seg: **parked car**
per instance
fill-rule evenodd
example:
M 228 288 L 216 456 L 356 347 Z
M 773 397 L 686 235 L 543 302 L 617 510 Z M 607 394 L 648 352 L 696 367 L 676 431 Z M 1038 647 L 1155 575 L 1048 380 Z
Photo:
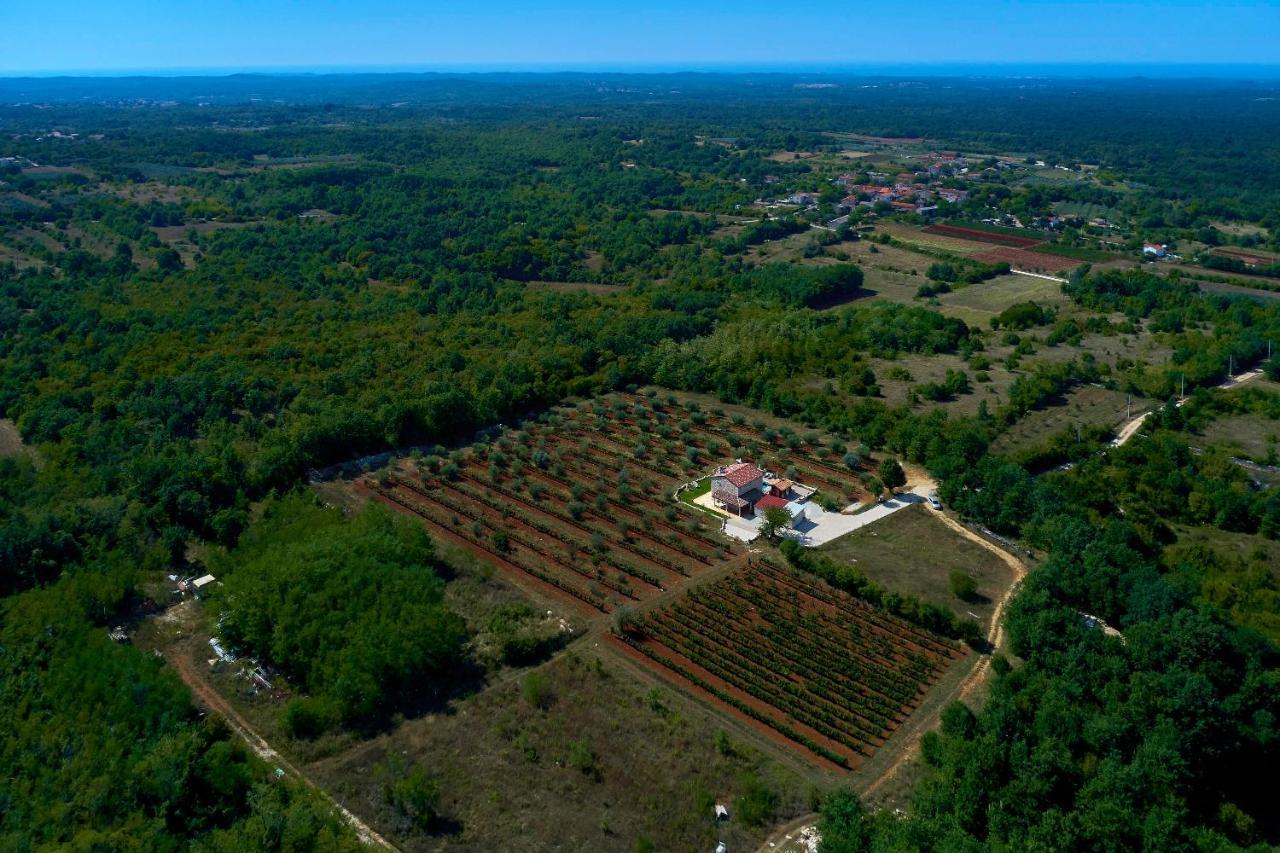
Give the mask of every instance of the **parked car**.
M 926 499 L 933 510 L 940 510 L 943 508 L 936 492 L 931 492 Z

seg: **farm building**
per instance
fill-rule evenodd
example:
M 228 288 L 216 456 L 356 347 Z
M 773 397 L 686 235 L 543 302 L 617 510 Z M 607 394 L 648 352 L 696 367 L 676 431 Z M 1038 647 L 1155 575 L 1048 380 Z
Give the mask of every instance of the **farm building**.
M 191 586 L 195 594 L 198 598 L 202 597 L 208 590 L 209 586 L 215 582 L 215 577 L 211 574 L 207 574 L 192 581 Z
M 794 527 L 806 518 L 806 505 L 798 500 L 789 500 L 774 494 L 768 494 L 760 498 L 755 504 L 756 513 L 762 513 L 770 508 L 777 508 L 785 510 L 791 517 L 789 526 Z
M 1167 254 L 1167 246 L 1163 244 L 1158 244 L 1146 243 L 1143 247 L 1143 251 L 1144 255 L 1150 255 L 1159 258 L 1164 258 Z
M 815 489 L 764 471 L 751 462 L 739 462 L 716 469 L 711 476 L 711 498 L 714 507 L 744 517 L 749 517 L 771 506 L 786 507 L 795 519 L 803 517 L 803 502 L 813 495 Z
M 716 504 L 722 508 L 740 515 L 749 515 L 756 502 L 763 496 L 764 472 L 751 462 L 738 462 L 718 469 L 712 474 L 712 497 Z

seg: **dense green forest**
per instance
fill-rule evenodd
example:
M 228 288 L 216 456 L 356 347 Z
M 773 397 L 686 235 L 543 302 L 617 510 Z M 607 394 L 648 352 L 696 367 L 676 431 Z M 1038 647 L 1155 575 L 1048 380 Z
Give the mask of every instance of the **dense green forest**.
M 217 592 L 222 634 L 233 646 L 270 659 L 311 695 L 292 704 L 286 715 L 295 731 L 315 734 L 329 722 L 369 722 L 389 712 L 404 695 L 428 695 L 424 683 L 448 674 L 462 657 L 466 631 L 461 619 L 442 605 L 442 581 L 433 570 L 432 542 L 420 526 L 392 517 L 387 509 L 372 506 L 348 525 L 337 512 L 321 510 L 302 498 L 271 505 L 268 519 L 252 528 L 228 557 L 226 581 Z
M 1193 280 L 1132 269 L 1076 270 L 1060 316 L 1032 304 L 1007 310 L 999 333 L 917 303 L 864 299 L 865 270 L 844 258 L 811 265 L 756 256 L 751 249 L 810 230 L 800 218 L 731 224 L 736 209 L 765 193 L 767 175 L 798 187 L 812 178 L 805 162 L 767 160 L 776 150 L 825 149 L 839 133 L 929 138 L 976 153 L 1022 152 L 1115 174 L 1111 189 L 988 187 L 968 203 L 1033 214 L 1060 200 L 1126 210 L 1152 233 L 1197 235 L 1214 222 L 1249 222 L 1271 246 L 1280 232 L 1280 109 L 1266 84 L 1151 81 L 990 82 L 798 89 L 794 78 L 768 75 L 392 77 L 248 78 L 209 80 L 0 81 L 5 164 L 0 170 L 0 417 L 13 420 L 26 448 L 0 457 L 0 718 L 0 836 L 4 847 L 263 849 L 353 846 L 348 830 L 304 789 L 273 777 L 223 725 L 198 716 L 178 678 L 150 655 L 108 639 L 106 628 L 154 610 L 157 578 L 214 568 L 225 585 L 212 596 L 228 642 L 277 666 L 299 689 L 286 723 L 301 738 L 342 726 L 362 734 L 448 690 L 472 664 L 467 625 L 444 603 L 451 570 L 421 529 L 372 511 L 349 520 L 295 493 L 317 469 L 391 449 L 465 443 L 486 427 L 536 416 L 563 399 L 652 383 L 760 408 L 928 467 L 960 514 L 1048 554 L 1015 599 L 1008 622 L 1012 652 L 982 709 L 951 708 L 923 746 L 930 769 L 905 820 L 867 813 L 844 793 L 823 803 L 826 849 L 1231 849 L 1280 841 L 1266 772 L 1280 761 L 1277 576 L 1178 541 L 1178 525 L 1267 539 L 1280 537 L 1280 492 L 1260 486 L 1223 450 L 1193 448 L 1192 432 L 1227 414 L 1276 412 L 1274 392 L 1229 398 L 1209 389 L 1242 365 L 1280 372 L 1280 302 L 1202 292 Z M 1053 436 L 1016 460 L 989 452 L 992 441 L 1030 412 L 1085 382 L 1170 401 L 1185 384 L 1190 400 L 1158 407 L 1142 437 L 1107 453 L 1100 438 Z M 1017 326 L 1028 342 L 1009 387 L 967 415 L 880 399 L 873 363 L 942 357 L 977 364 Z M 1167 360 L 1101 359 L 1071 342 L 1144 333 L 1169 352 Z M 955 368 L 919 395 L 937 402 L 972 391 Z M 1102 616 L 1124 640 L 1088 630 L 1080 614 Z

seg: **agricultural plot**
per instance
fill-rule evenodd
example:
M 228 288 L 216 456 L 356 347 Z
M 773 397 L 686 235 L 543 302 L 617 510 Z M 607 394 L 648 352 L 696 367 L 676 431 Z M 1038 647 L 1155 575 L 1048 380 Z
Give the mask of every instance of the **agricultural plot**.
M 731 575 L 691 590 L 680 599 L 623 625 L 613 638 L 679 681 L 692 686 L 780 737 L 802 746 L 828 763 L 854 769 L 882 746 L 920 703 L 931 685 L 965 654 L 958 645 L 792 569 L 758 560 Z
M 678 404 L 635 395 L 617 395 L 579 406 L 570 406 L 446 458 L 433 455 L 416 466 L 403 462 L 379 477 L 367 477 L 358 485 L 392 507 L 420 518 L 432 531 L 489 560 L 528 589 L 577 602 L 589 612 L 607 613 L 624 604 L 644 602 L 734 557 L 733 541 L 719 534 L 720 520 L 671 499 L 676 487 L 735 457 L 749 456 L 791 478 L 816 487 L 837 502 L 851 502 L 867 496 L 855 474 L 819 457 L 833 452 L 814 435 L 803 438 L 791 431 Z
M 1012 268 L 1034 272 L 1050 274 L 1060 273 L 1078 266 L 1083 262 L 1078 259 L 1026 249 L 1009 247 L 1002 247 L 978 253 L 974 256 L 977 260 L 994 263 L 1008 263 Z
M 928 249 L 940 250 L 963 255 L 971 255 L 987 248 L 986 244 L 976 243 L 970 240 L 949 236 L 912 225 L 890 221 L 877 222 L 877 230 L 888 234 L 895 239 L 914 247 L 918 246 Z
M 925 233 L 947 236 L 1008 247 L 1025 249 L 1043 242 L 1043 237 L 1022 236 L 1017 234 L 948 224 L 934 224 L 923 229 Z

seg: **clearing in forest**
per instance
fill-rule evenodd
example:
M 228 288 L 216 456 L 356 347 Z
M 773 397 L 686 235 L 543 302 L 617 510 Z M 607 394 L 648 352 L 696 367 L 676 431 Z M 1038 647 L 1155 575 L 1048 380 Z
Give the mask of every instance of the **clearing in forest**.
M 738 724 L 826 771 L 855 769 L 885 743 L 966 650 L 953 641 L 762 554 L 759 546 L 750 551 L 721 532 L 722 517 L 675 499 L 676 489 L 733 460 L 745 459 L 818 491 L 807 500 L 842 506 L 869 498 L 857 471 L 844 464 L 840 442 L 746 412 L 650 392 L 613 395 L 563 406 L 462 449 L 406 459 L 358 481 L 355 489 L 419 519 L 433 534 L 475 553 L 531 595 L 572 605 L 594 622 L 594 629 L 614 651 L 737 720 Z
M 1086 385 L 1045 401 L 1002 433 L 993 444 L 992 451 L 1004 454 L 1017 454 L 1040 446 L 1057 433 L 1075 427 L 1085 430 L 1098 426 L 1116 428 L 1132 417 L 1151 408 L 1151 400 L 1092 385 Z
M 646 601 L 732 559 L 737 546 L 720 532 L 721 519 L 673 500 L 676 487 L 734 459 L 745 457 L 820 490 L 811 499 L 845 505 L 867 497 L 857 474 L 830 458 L 835 452 L 812 433 L 802 437 L 793 430 L 701 408 L 697 403 L 618 393 L 580 405 L 569 405 L 483 442 L 446 455 L 429 455 L 415 464 L 404 460 L 381 475 L 363 478 L 356 486 L 395 508 L 418 517 L 433 532 L 489 560 L 527 590 L 572 601 L 589 612 L 608 613 L 625 604 Z
M 1062 285 L 1055 281 L 1011 274 L 996 277 L 986 281 L 960 287 L 937 297 L 943 312 L 960 317 L 972 325 L 986 326 L 992 318 L 1015 304 L 1032 301 L 1043 307 L 1055 306 L 1063 309 L 1070 305 L 1070 299 L 1062 293 Z

